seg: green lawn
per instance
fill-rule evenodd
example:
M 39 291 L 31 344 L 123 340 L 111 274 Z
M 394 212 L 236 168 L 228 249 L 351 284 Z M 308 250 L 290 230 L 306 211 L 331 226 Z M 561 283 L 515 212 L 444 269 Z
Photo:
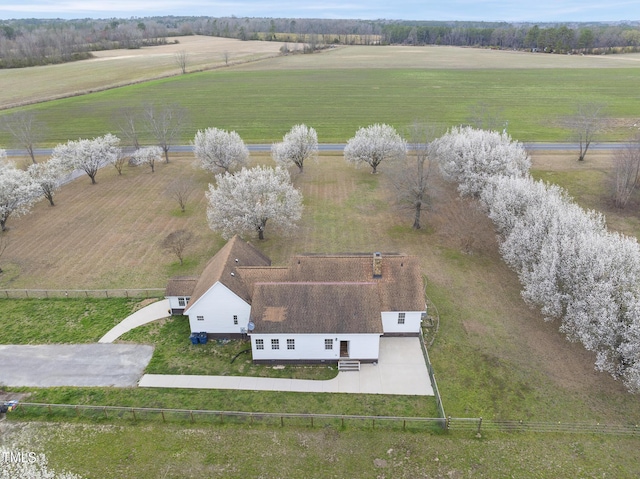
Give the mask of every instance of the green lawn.
M 189 340 L 190 330 L 188 318 L 184 316 L 177 316 L 165 321 L 152 323 L 135 329 L 123 335 L 119 340 L 153 344 L 155 348 L 153 356 L 145 372 L 154 374 L 236 375 L 266 377 L 280 377 L 300 379 L 315 379 L 320 380 L 331 379 L 337 375 L 336 365 L 311 365 L 297 366 L 291 365 L 274 367 L 270 366 L 252 364 L 250 340 L 240 340 L 224 341 L 210 340 L 205 344 L 192 345 Z
M 508 132 L 521 141 L 560 141 L 568 139 L 568 132 L 559 127 L 559 119 L 570 114 L 579 102 L 598 101 L 608 105 L 608 115 L 631 125 L 640 109 L 640 97 L 628 94 L 636 89 L 640 78 L 640 69 L 512 69 L 438 70 L 416 69 L 325 69 L 319 70 L 232 71 L 220 70 L 186 75 L 35 105 L 27 108 L 37 111 L 49 128 L 47 142 L 53 144 L 71 139 L 101 135 L 109 131 L 118 133 L 115 119 L 122 105 L 134 106 L 152 102 L 160 104 L 178 103 L 189 111 L 189 123 L 181 142 L 189 142 L 197 130 L 212 126 L 237 131 L 245 141 L 254 143 L 278 141 L 295 123 L 305 123 L 316 128 L 320 142 L 345 142 L 359 127 L 378 122 L 390 123 L 400 129 L 417 120 L 428 120 L 450 126 L 469 121 L 472 108 L 482 102 L 500 111 L 499 117 L 508 122 Z M 626 126 L 620 126 L 607 133 L 610 140 L 626 138 L 631 132 Z M 0 144 L 6 144 L 9 138 L 0 135 Z
M 81 343 L 96 342 L 114 326 L 132 313 L 139 300 L 121 298 L 109 299 L 86 299 L 0 299 L 0 310 L 2 314 L 0 321 L 0 344 Z

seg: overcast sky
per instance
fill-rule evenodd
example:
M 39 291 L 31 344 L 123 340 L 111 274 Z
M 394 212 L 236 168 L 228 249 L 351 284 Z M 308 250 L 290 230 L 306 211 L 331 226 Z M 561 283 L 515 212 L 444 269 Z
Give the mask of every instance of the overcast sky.
M 640 20 L 640 0 L 542 0 L 527 2 L 520 0 L 360 0 L 300 0 L 296 1 L 272 0 L 224 0 L 220 1 L 194 0 L 28 0 L 20 1 L 0 0 L 0 19 L 17 18 L 122 18 L 164 15 L 189 16 L 213 16 L 315 18 L 397 19 L 418 20 L 454 20 L 532 22 L 571 22 Z

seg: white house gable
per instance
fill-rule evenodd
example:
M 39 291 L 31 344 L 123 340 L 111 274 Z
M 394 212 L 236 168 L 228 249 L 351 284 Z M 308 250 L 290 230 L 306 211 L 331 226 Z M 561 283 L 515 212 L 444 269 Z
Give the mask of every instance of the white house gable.
M 205 332 L 218 335 L 231 334 L 240 334 L 246 332 L 251 308 L 249 304 L 220 282 L 216 283 L 197 299 L 195 303 L 190 304 L 187 312 L 192 332 Z

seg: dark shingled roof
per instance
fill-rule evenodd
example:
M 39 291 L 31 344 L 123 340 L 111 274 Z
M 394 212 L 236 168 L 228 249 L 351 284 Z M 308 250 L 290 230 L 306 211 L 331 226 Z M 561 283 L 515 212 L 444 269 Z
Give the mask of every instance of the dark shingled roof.
M 240 274 L 248 284 L 250 293 L 252 293 L 251 283 L 266 282 L 294 283 L 307 282 L 338 282 L 347 283 L 354 282 L 361 283 L 374 282 L 378 287 L 381 311 L 423 311 L 425 308 L 423 280 L 418 257 L 394 253 L 382 253 L 381 277 L 374 277 L 373 254 L 359 254 L 311 255 L 298 255 L 293 258 L 288 268 L 256 268 L 239 268 Z
M 235 235 L 208 263 L 199 279 L 191 278 L 173 278 L 167 286 L 167 296 L 192 296 L 185 312 L 218 281 L 222 283 L 241 298 L 251 304 L 251 317 L 257 333 L 383 333 L 381 315 L 382 311 L 425 311 L 422 275 L 418 258 L 398 253 L 383 253 L 379 264 L 374 268 L 374 254 L 311 254 L 294 256 L 288 267 L 271 267 L 269 258 L 252 246 Z
M 197 277 L 176 277 L 170 279 L 166 287 L 165 296 L 191 296 L 194 290 L 199 278 Z
M 241 266 L 269 266 L 271 260 L 250 244 L 242 239 L 237 234 L 226 243 L 207 264 L 197 283 L 185 312 L 186 314 L 190 307 L 194 305 L 202 295 L 208 291 L 216 282 L 220 282 L 245 301 L 250 302 L 250 297 L 245 283 L 237 272 L 237 268 Z
M 251 312 L 251 318 L 255 325 L 254 333 L 317 333 L 336 334 L 359 333 L 383 333 L 377 285 L 373 283 L 255 283 Z

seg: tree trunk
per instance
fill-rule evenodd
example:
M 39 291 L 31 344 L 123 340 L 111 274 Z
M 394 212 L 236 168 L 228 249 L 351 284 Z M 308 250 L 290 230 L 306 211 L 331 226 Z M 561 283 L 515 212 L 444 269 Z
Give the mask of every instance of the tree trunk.
M 413 229 L 421 229 L 420 219 L 421 215 L 421 205 L 422 204 L 418 203 L 415 208 L 415 213 L 414 220 Z
M 169 148 L 165 146 L 162 147 L 164 152 L 165 157 L 165 161 L 168 165 L 169 161 L 169 156 L 168 154 Z
M 95 174 L 91 175 L 90 173 L 89 175 L 90 177 L 93 185 L 97 184 L 96 180 L 95 179 Z
M 4 232 L 7 230 L 6 226 L 6 222 L 7 218 L 3 218 L 1 219 L 0 220 L 0 229 L 3 233 Z
M 55 204 L 53 198 L 53 194 L 51 193 L 46 193 L 45 196 L 49 202 L 50 204 L 50 206 L 55 206 Z

